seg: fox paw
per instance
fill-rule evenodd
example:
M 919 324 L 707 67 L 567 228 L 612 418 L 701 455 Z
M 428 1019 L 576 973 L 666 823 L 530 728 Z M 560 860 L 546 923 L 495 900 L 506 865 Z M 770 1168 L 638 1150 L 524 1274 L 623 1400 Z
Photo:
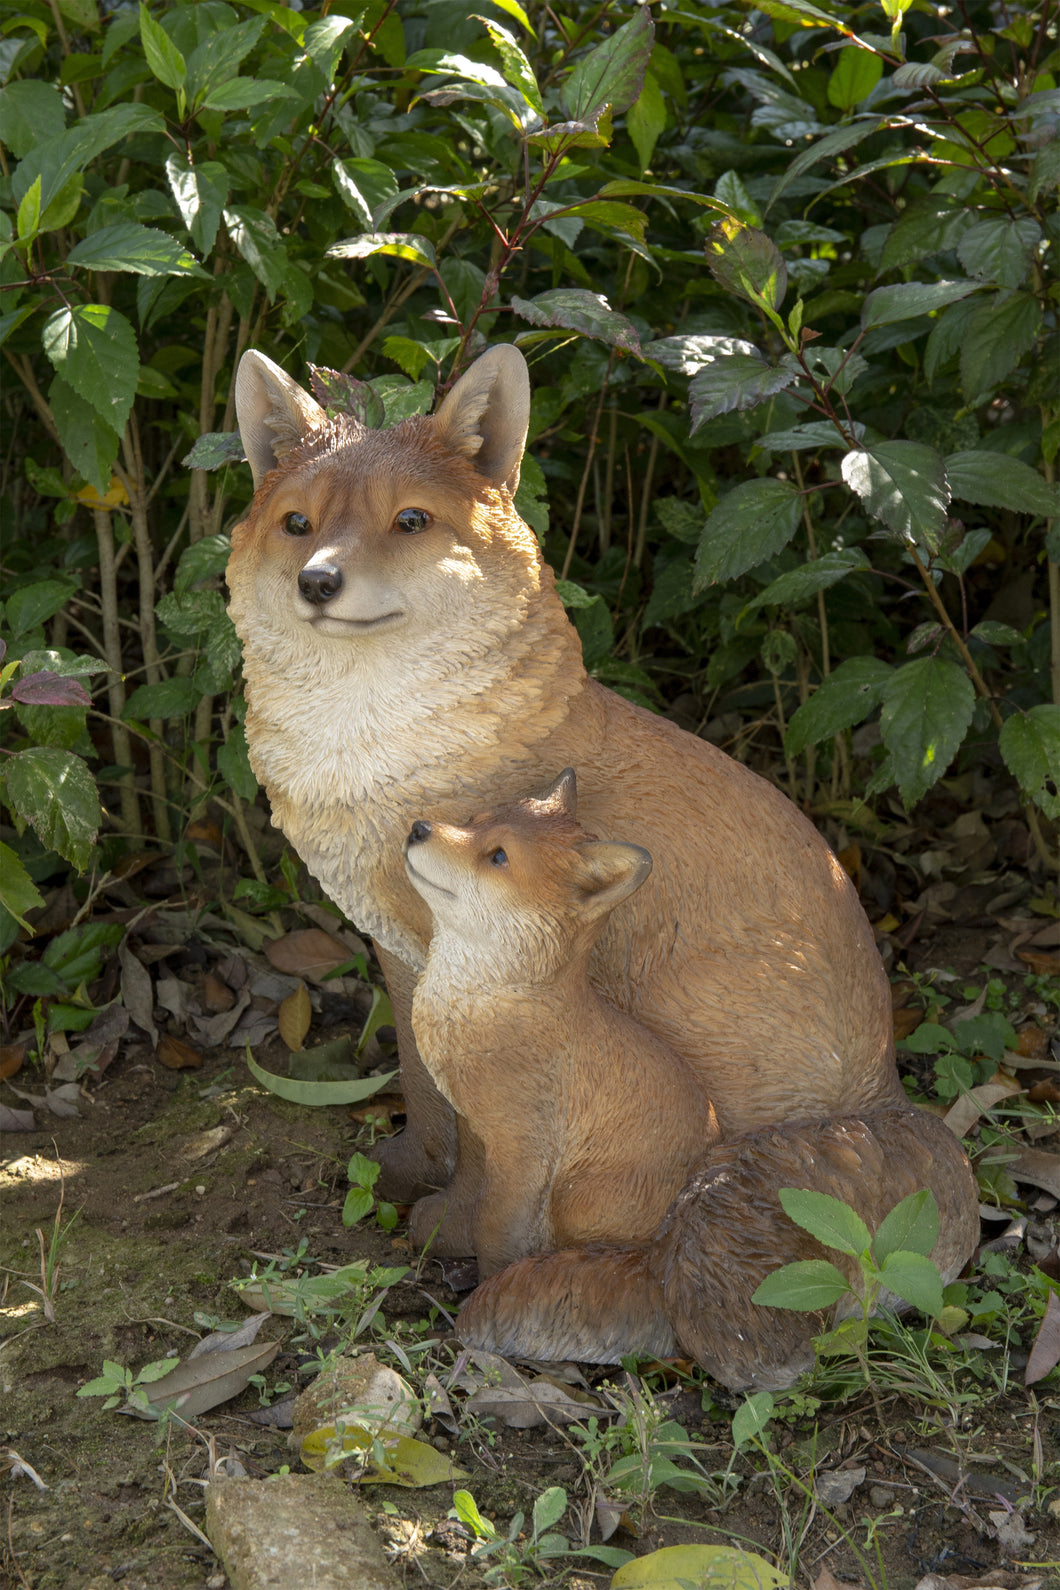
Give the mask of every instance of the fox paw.
M 378 1195 L 392 1202 L 410 1204 L 445 1187 L 450 1179 L 453 1168 L 443 1147 L 434 1150 L 431 1145 L 410 1137 L 407 1129 L 395 1136 L 377 1141 L 366 1156 L 380 1164 L 381 1170 L 375 1189 Z

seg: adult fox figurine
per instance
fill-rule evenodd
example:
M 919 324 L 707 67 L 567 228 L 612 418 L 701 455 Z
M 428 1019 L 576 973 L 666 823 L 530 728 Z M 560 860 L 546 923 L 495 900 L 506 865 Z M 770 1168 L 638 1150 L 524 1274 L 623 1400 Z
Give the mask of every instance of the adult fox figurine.
M 405 844 L 406 871 L 433 913 L 434 931 L 413 1005 L 413 1025 L 427 1069 L 457 1111 L 460 1151 L 450 1192 L 420 1201 L 413 1213 L 413 1237 L 433 1237 L 434 1251 L 475 1254 L 485 1281 L 460 1312 L 457 1333 L 470 1345 L 521 1357 L 612 1362 L 629 1353 L 692 1353 L 715 1377 L 734 1388 L 785 1386 L 813 1361 L 812 1337 L 825 1327 L 825 1315 L 759 1308 L 750 1299 L 766 1273 L 796 1259 L 823 1256 L 823 1250 L 784 1215 L 777 1190 L 810 1182 L 855 1207 L 872 1229 L 904 1195 L 930 1187 L 941 1214 L 934 1259 L 947 1282 L 960 1270 L 977 1228 L 972 1174 L 957 1140 L 940 1121 L 900 1107 L 803 1126 L 766 1129 L 721 1143 L 709 1100 L 683 1058 L 598 994 L 588 977 L 588 957 L 607 920 L 640 886 L 652 868 L 649 854 L 633 844 L 597 841 L 576 822 L 576 776 L 569 768 L 542 794 L 492 809 L 463 826 L 416 820 Z
M 238 422 L 257 490 L 249 514 L 235 530 L 228 572 L 232 616 L 244 646 L 250 762 L 271 798 L 273 818 L 326 890 L 376 942 L 395 1012 L 409 1126 L 382 1151 L 381 1191 L 405 1202 L 447 1185 L 456 1157 L 454 1117 L 417 1056 L 408 1016 L 431 931 L 430 912 L 406 876 L 401 844 L 417 816 L 457 822 L 488 804 L 514 800 L 569 764 L 579 771 L 583 821 L 605 840 L 636 834 L 655 858 L 652 875 L 600 937 L 589 966 L 599 991 L 680 1053 L 704 1080 L 724 1140 L 779 1123 L 804 1122 L 808 1159 L 826 1120 L 905 1105 L 894 1062 L 888 984 L 854 887 L 821 836 L 778 790 L 710 745 L 592 681 L 535 537 L 512 506 L 530 414 L 525 360 L 512 346 L 487 351 L 456 383 L 433 414 L 376 432 L 347 417 L 331 418 L 299 385 L 259 352 L 244 354 L 235 381 Z M 935 1137 L 918 1116 L 904 1117 L 888 1152 L 912 1162 Z

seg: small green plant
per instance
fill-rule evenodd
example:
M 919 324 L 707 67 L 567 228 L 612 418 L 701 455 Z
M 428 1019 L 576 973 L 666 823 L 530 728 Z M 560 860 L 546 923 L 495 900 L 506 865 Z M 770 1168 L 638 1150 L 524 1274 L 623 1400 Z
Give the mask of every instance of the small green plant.
M 583 1460 L 595 1488 L 618 1499 L 640 1525 L 653 1512 L 656 1492 L 664 1486 L 679 1492 L 705 1494 L 711 1501 L 720 1499 L 718 1484 L 694 1455 L 698 1445 L 681 1424 L 670 1418 L 647 1387 L 628 1375 L 626 1388 L 603 1388 L 620 1417 L 607 1424 L 591 1416 L 583 1426 L 573 1426 L 571 1434 L 581 1443 Z M 691 1463 L 693 1467 L 681 1467 L 678 1463 Z
M 147 1408 L 147 1398 L 143 1388 L 171 1373 L 176 1366 L 176 1360 L 171 1358 L 149 1363 L 135 1372 L 111 1360 L 104 1360 L 102 1374 L 78 1389 L 76 1396 L 81 1397 L 105 1396 L 108 1400 L 103 1404 L 104 1410 L 113 1409 L 125 1399 L 126 1404 L 143 1409 Z
M 631 1553 L 617 1548 L 595 1547 L 573 1548 L 566 1536 L 554 1530 L 568 1507 L 567 1492 L 561 1487 L 553 1485 L 537 1496 L 532 1509 L 529 1533 L 525 1528 L 525 1514 L 517 1510 L 503 1534 L 481 1514 L 471 1493 L 464 1490 L 455 1491 L 449 1517 L 458 1519 L 475 1539 L 470 1555 L 477 1564 L 489 1563 L 483 1576 L 485 1583 L 517 1587 L 527 1583 L 532 1577 L 549 1573 L 554 1564 L 573 1558 L 587 1557 L 617 1568 L 631 1559 Z
M 380 1164 L 369 1159 L 357 1151 L 350 1159 L 347 1172 L 350 1188 L 346 1196 L 342 1216 L 343 1224 L 350 1227 L 356 1224 L 374 1209 L 377 1224 L 386 1231 L 393 1230 L 398 1220 L 396 1208 L 392 1203 L 376 1199 L 374 1188 L 381 1169 Z
M 941 1277 L 929 1256 L 938 1238 L 938 1209 L 933 1195 L 927 1188 L 902 1200 L 885 1216 L 874 1236 L 857 1213 L 839 1199 L 812 1190 L 783 1188 L 778 1194 L 786 1215 L 825 1246 L 856 1260 L 859 1273 L 854 1280 L 826 1259 L 803 1260 L 782 1267 L 765 1278 L 751 1298 L 760 1305 L 810 1312 L 828 1308 L 850 1296 L 859 1310 L 816 1341 L 819 1353 L 853 1351 L 859 1360 L 866 1385 L 870 1382 L 867 1348 L 869 1323 L 884 1293 L 892 1293 L 934 1318 L 945 1308 Z

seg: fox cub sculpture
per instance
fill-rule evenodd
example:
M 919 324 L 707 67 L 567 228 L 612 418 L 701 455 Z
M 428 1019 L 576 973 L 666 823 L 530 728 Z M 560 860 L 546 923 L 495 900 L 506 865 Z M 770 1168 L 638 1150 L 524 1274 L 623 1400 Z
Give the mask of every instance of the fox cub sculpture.
M 681 1056 L 599 995 L 589 978 L 589 958 L 610 916 L 648 878 L 652 858 L 635 844 L 597 841 L 577 824 L 575 772 L 568 768 L 547 791 L 484 813 L 465 826 L 416 820 L 405 844 L 407 876 L 433 912 L 434 931 L 413 1005 L 413 1026 L 427 1070 L 457 1113 L 460 1154 L 448 1198 L 425 1198 L 413 1211 L 413 1236 L 433 1239 L 433 1252 L 475 1253 L 484 1282 L 461 1311 L 457 1330 L 467 1344 L 526 1358 L 614 1362 L 627 1353 L 692 1353 L 715 1377 L 733 1388 L 785 1386 L 813 1362 L 812 1336 L 824 1328 L 824 1316 L 755 1307 L 751 1295 L 769 1270 L 824 1251 L 783 1213 L 777 1189 L 811 1184 L 852 1204 L 873 1229 L 902 1196 L 930 1186 L 940 1209 L 940 1233 L 934 1257 L 946 1281 L 959 1271 L 976 1232 L 973 1178 L 958 1141 L 941 1122 L 901 1107 L 799 1127 L 782 1126 L 721 1141 L 711 1102 Z
M 577 767 L 583 822 L 604 840 L 636 835 L 655 858 L 652 874 L 605 927 L 590 956 L 590 978 L 601 994 L 682 1055 L 712 1102 L 723 1141 L 781 1124 L 801 1123 L 809 1164 L 839 1118 L 890 1110 L 897 1124 L 887 1148 L 895 1175 L 935 1151 L 932 1123 L 907 1113 L 894 1062 L 889 986 L 853 885 L 811 823 L 776 789 L 711 745 L 603 688 L 584 671 L 580 647 L 534 537 L 513 506 L 530 413 L 526 363 L 516 348 L 501 345 L 486 352 L 453 386 L 434 413 L 379 431 L 325 410 L 273 362 L 253 350 L 242 358 L 235 383 L 238 421 L 257 493 L 235 532 L 228 572 L 232 616 L 243 645 L 251 764 L 270 796 L 275 821 L 332 898 L 375 940 L 394 1006 L 409 1126 L 380 1151 L 380 1191 L 404 1202 L 447 1187 L 456 1159 L 455 1116 L 419 1058 L 410 1021 L 413 991 L 431 938 L 431 912 L 407 877 L 401 847 L 415 818 L 452 822 L 545 785 L 559 767 Z M 975 1203 L 961 1174 L 966 1240 Z M 744 1175 L 756 1187 L 753 1157 Z

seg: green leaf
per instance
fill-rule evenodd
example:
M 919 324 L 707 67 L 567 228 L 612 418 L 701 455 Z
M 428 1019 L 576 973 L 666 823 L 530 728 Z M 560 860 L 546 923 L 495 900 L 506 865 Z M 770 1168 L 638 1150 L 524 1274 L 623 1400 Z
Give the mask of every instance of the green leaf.
M 122 712 L 122 718 L 145 721 L 153 718 L 160 719 L 185 716 L 196 707 L 203 693 L 191 678 L 175 676 L 154 684 L 143 685 L 134 690 L 128 698 Z
M 929 1317 L 934 1317 L 941 1313 L 944 1305 L 941 1277 L 937 1268 L 930 1259 L 919 1253 L 896 1251 L 888 1254 L 880 1266 L 881 1276 L 886 1287 L 900 1298 L 911 1304 Z
M 903 1049 L 916 1054 L 935 1054 L 956 1050 L 956 1041 L 952 1033 L 946 1028 L 937 1023 L 923 1021 L 915 1030 L 900 1042 Z
M 42 844 L 62 856 L 82 872 L 88 864 L 101 819 L 100 805 L 94 779 L 84 761 L 70 752 L 50 747 L 38 747 L 15 753 L 6 760 L 7 797 L 16 813 L 31 824 Z
M 124 316 L 109 306 L 94 304 L 78 304 L 55 311 L 45 325 L 42 340 L 45 353 L 64 380 L 119 435 L 123 432 L 135 397 L 139 366 L 137 340 L 132 326 Z
M 975 692 L 969 677 L 959 665 L 938 657 L 923 657 L 903 665 L 895 671 L 883 686 L 881 722 L 882 740 L 891 757 L 894 777 L 905 805 L 912 806 L 944 774 L 960 746 L 971 722 L 975 703 Z
M 288 264 L 287 254 L 272 217 L 262 210 L 248 206 L 233 206 L 224 210 L 224 218 L 230 236 L 241 255 L 272 298 L 282 288 Z
M 910 282 L 881 287 L 868 294 L 862 306 L 861 323 L 863 330 L 906 320 L 936 310 L 968 296 L 977 290 L 979 283 L 967 281 L 941 281 L 930 284 Z
M 241 724 L 236 724 L 230 731 L 224 743 L 217 751 L 217 764 L 219 772 L 237 796 L 246 801 L 253 801 L 258 791 L 258 782 L 250 764 L 244 729 Z
M 139 8 L 141 41 L 148 66 L 154 76 L 167 87 L 175 91 L 183 89 L 187 72 L 186 64 L 182 55 L 163 28 L 151 15 L 147 7 L 142 1 Z
M 539 87 L 532 67 L 516 38 L 509 30 L 493 20 L 482 15 L 475 18 L 484 25 L 501 57 L 507 82 L 520 93 L 530 108 L 543 117 L 545 113 Z
M 529 301 L 514 296 L 511 301 L 512 308 L 521 318 L 536 326 L 560 328 L 574 330 L 611 346 L 633 352 L 640 352 L 639 338 L 631 321 L 625 316 L 611 309 L 603 295 L 580 289 L 562 288 L 541 293 Z
M 766 605 L 775 605 L 797 610 L 819 592 L 835 584 L 852 572 L 872 568 L 860 549 L 846 548 L 825 554 L 779 576 L 749 603 L 745 611 L 751 613 Z
M 1036 299 L 1028 294 L 1015 293 L 1010 295 L 992 295 L 980 303 L 967 325 L 961 346 L 961 383 L 966 400 L 972 404 L 992 395 L 994 390 L 1016 367 L 1022 358 L 1036 343 L 1042 323 L 1041 309 Z
M 639 7 L 631 19 L 578 61 L 559 91 L 567 115 L 574 121 L 592 121 L 607 105 L 615 116 L 627 111 L 640 96 L 654 41 L 654 27 L 648 7 Z
M 91 404 L 77 394 L 61 377 L 57 376 L 49 389 L 49 400 L 61 444 L 75 471 L 94 487 L 101 499 L 107 493 L 120 444 L 119 435 Z
M 957 256 L 965 270 L 971 275 L 1007 288 L 1017 288 L 1027 275 L 1042 234 L 1040 225 L 1031 217 L 994 216 L 975 223 L 964 232 L 957 246 Z
M 853 122 L 828 132 L 786 164 L 784 175 L 778 179 L 770 196 L 768 209 L 773 206 L 787 187 L 796 181 L 821 160 L 842 154 L 879 130 L 884 124 L 880 117 L 874 116 L 864 120 Z
M 1060 486 L 1046 481 L 1036 469 L 1021 460 L 986 451 L 966 450 L 949 455 L 945 461 L 946 474 L 953 498 L 983 506 L 1000 507 L 1017 512 L 1048 517 L 1060 515 Z
M 127 104 L 113 107 L 100 113 L 82 118 L 72 127 L 57 135 L 37 143 L 20 163 L 12 178 L 12 197 L 17 205 L 39 175 L 42 180 L 42 226 L 53 228 L 66 223 L 77 210 L 76 198 L 82 185 L 77 177 L 109 147 L 134 132 L 165 132 L 165 123 L 159 112 L 139 104 Z M 50 218 L 54 206 L 68 207 L 71 193 L 75 196 L 74 209 L 62 220 Z
M 714 1590 L 785 1590 L 791 1583 L 789 1577 L 759 1555 L 734 1546 L 693 1544 L 665 1547 L 635 1559 L 620 1568 L 611 1581 L 611 1590 L 682 1590 L 688 1586 L 702 1586 Z
M 563 1516 L 567 1507 L 567 1496 L 563 1487 L 553 1486 L 548 1488 L 535 1499 L 532 1511 L 532 1523 L 535 1536 L 539 1536 L 556 1525 Z
M 90 234 L 73 248 L 67 258 L 67 264 L 95 270 L 116 271 L 150 276 L 192 274 L 208 280 L 207 274 L 187 250 L 166 233 L 131 222 L 123 222 L 101 228 Z
M 204 256 L 212 251 L 229 193 L 229 176 L 224 166 L 218 162 L 205 160 L 190 166 L 182 155 L 174 153 L 166 159 L 166 170 L 171 190 L 186 226 L 191 233 L 194 242 Z
M 37 628 L 66 605 L 78 588 L 75 582 L 46 579 L 23 587 L 11 593 L 6 604 L 6 625 L 15 639 Z
M 370 159 L 334 160 L 332 170 L 337 190 L 348 207 L 352 209 L 366 228 L 372 228 L 375 208 L 398 195 L 398 182 L 389 167 L 378 161 Z
M 331 1424 L 311 1431 L 302 1441 L 301 1456 L 307 1467 L 319 1471 L 337 1454 L 364 1453 L 365 1468 L 357 1477 L 357 1485 L 386 1484 L 409 1488 L 421 1488 L 450 1483 L 455 1479 L 468 1477 L 466 1472 L 456 1467 L 448 1454 L 410 1436 L 394 1436 L 378 1433 L 344 1421 L 341 1436 Z
M 793 1222 L 808 1232 L 824 1245 L 855 1257 L 860 1255 L 869 1249 L 871 1239 L 867 1227 L 859 1215 L 845 1203 L 830 1195 L 809 1189 L 781 1188 L 778 1195 L 784 1211 Z
M 882 1263 L 891 1253 L 901 1251 L 929 1256 L 938 1240 L 939 1224 L 938 1207 L 933 1193 L 928 1189 L 923 1189 L 904 1198 L 885 1216 L 873 1238 L 872 1250 L 877 1263 Z
M 219 433 L 206 433 L 199 437 L 191 449 L 181 461 L 183 467 L 210 470 L 245 461 L 246 454 L 239 432 Z
M 327 1106 L 360 1102 L 384 1088 L 397 1074 L 396 1070 L 385 1074 L 331 1082 L 316 1082 L 302 1081 L 266 1071 L 255 1062 L 248 1047 L 246 1057 L 248 1067 L 255 1079 L 269 1091 L 290 1102 L 314 1106 Z
M 627 130 L 637 152 L 642 173 L 648 169 L 659 137 L 665 129 L 667 117 L 662 91 L 654 75 L 649 70 L 646 74 L 641 93 L 627 114 Z
M 371 1190 L 361 1187 L 351 1187 L 346 1194 L 341 1217 L 343 1225 L 347 1227 L 353 1226 L 372 1211 L 375 1203 L 375 1195 Z
M 713 276 L 724 289 L 746 299 L 755 306 L 774 312 L 778 311 L 787 290 L 787 267 L 778 247 L 765 233 L 734 219 L 727 218 L 715 224 L 709 235 L 706 247 L 707 264 Z
M 326 257 L 359 259 L 378 253 L 405 260 L 418 265 L 434 268 L 436 261 L 435 252 L 430 240 L 417 234 L 399 233 L 368 233 L 356 238 L 345 239 L 327 249 Z
M 0 842 L 0 903 L 21 926 L 28 930 L 28 925 L 25 920 L 25 913 L 44 905 L 44 900 L 18 856 L 9 846 Z
M 224 573 L 231 550 L 230 538 L 223 533 L 199 539 L 186 547 L 179 560 L 174 581 L 174 591 L 179 597 L 196 585 Z
M 932 552 L 938 550 L 949 501 L 949 490 L 942 458 L 932 449 L 919 442 L 879 442 L 872 447 L 849 451 L 843 458 L 841 468 L 844 480 L 858 495 L 868 512 L 909 541 L 918 542 Z
M 1051 818 L 1060 818 L 1060 704 L 1041 703 L 1024 712 L 1016 712 L 1006 720 L 1000 732 L 999 746 L 1006 765 L 1017 780 L 1023 793 L 1032 800 Z
M 61 134 L 65 128 L 65 111 L 61 91 L 54 84 L 28 79 L 8 82 L 0 93 L 0 139 L 17 158 L 21 159 L 42 142 Z
M 758 1305 L 781 1308 L 799 1312 L 810 1312 L 828 1308 L 851 1290 L 847 1280 L 835 1266 L 826 1260 L 810 1260 L 796 1262 L 782 1267 L 765 1278 L 752 1295 L 752 1302 Z
M 847 448 L 849 444 L 831 421 L 819 421 L 795 426 L 789 430 L 764 433 L 755 443 L 758 448 L 775 452 L 828 448 Z M 855 423 L 855 434 L 860 442 L 865 427 Z
M 695 433 L 703 423 L 722 414 L 753 407 L 765 399 L 793 386 L 798 378 L 798 370 L 767 365 L 756 352 L 748 353 L 740 351 L 714 355 L 690 381 L 689 394 L 692 421 L 691 434 Z M 652 357 L 651 348 L 650 344 L 647 353 Z
M 843 111 L 850 110 L 865 99 L 880 80 L 883 70 L 883 61 L 880 56 L 857 46 L 845 46 L 838 53 L 838 58 L 828 80 L 827 97 L 830 104 Z
M 795 711 L 790 720 L 785 740 L 785 752 L 792 757 L 798 756 L 807 746 L 827 739 L 867 718 L 880 703 L 885 683 L 893 673 L 891 666 L 881 659 L 870 656 L 848 658 L 825 678 L 815 693 Z
M 769 1423 L 775 1407 L 773 1395 L 768 1391 L 759 1391 L 748 1397 L 734 1413 L 731 1428 L 732 1441 L 736 1450 L 741 1450 L 751 1439 L 761 1437 Z
M 802 497 L 796 486 L 786 481 L 765 479 L 743 482 L 722 498 L 707 520 L 696 554 L 694 588 L 698 591 L 707 585 L 737 578 L 783 549 L 793 537 L 801 521 Z
M 969 211 L 942 197 L 925 199 L 910 205 L 888 232 L 880 258 L 879 267 L 880 273 L 915 263 L 927 256 L 956 248 L 969 223 Z

